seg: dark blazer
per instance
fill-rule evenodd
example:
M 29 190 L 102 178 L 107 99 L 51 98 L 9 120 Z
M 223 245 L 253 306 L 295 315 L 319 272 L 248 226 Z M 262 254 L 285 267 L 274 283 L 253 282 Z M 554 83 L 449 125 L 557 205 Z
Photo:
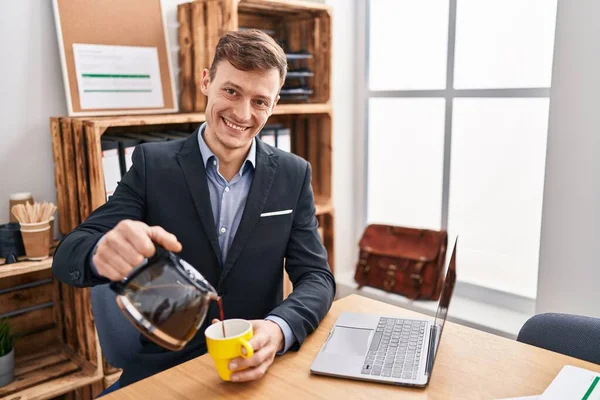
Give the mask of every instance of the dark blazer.
M 110 200 L 91 214 L 88 219 L 62 240 L 56 251 L 52 268 L 54 276 L 63 282 L 75 286 L 89 286 L 107 282 L 93 276 L 90 267 L 91 252 L 100 237 L 124 219 L 140 220 L 150 225 L 158 225 L 177 236 L 183 247 L 180 256 L 195 267 L 217 290 L 222 297 L 226 318 L 262 319 L 269 314 L 279 316 L 289 324 L 297 340 L 291 350 L 297 350 L 308 334 L 314 331 L 331 306 L 335 291 L 335 281 L 327 262 L 327 254 L 318 234 L 309 163 L 297 156 L 271 147 L 257 139 L 255 172 L 243 215 L 225 264 L 221 267 L 218 240 L 209 197 L 209 190 L 196 132 L 187 139 L 139 145 L 133 155 L 133 166 L 124 176 Z M 214 303 L 196 337 L 180 352 L 170 352 L 139 336 L 144 348 L 125 368 L 120 380 L 122 386 L 206 353 L 204 330 L 211 320 L 219 315 Z M 293 293 L 282 303 L 283 259 L 294 288 Z M 292 209 L 291 214 L 260 218 L 260 213 Z

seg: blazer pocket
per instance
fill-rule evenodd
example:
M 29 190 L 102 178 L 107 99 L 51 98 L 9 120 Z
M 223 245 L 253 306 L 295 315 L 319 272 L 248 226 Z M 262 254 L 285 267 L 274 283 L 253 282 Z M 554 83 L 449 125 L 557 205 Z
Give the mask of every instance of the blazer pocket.
M 292 209 L 288 210 L 284 210 L 271 212 L 261 213 L 259 220 L 259 224 L 271 224 L 290 223 L 292 220 Z

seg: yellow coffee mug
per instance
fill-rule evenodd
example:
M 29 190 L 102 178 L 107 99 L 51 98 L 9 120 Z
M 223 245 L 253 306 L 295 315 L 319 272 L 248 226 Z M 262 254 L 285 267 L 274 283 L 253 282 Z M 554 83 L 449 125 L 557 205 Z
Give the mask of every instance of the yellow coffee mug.
M 228 367 L 229 362 L 233 359 L 238 357 L 249 358 L 253 356 L 254 352 L 252 345 L 248 342 L 253 336 L 253 330 L 250 322 L 242 319 L 232 319 L 214 323 L 206 329 L 205 333 L 208 351 L 215 363 L 217 371 L 222 380 L 231 381 L 231 372 Z M 223 324 L 225 324 L 225 338 L 223 335 Z M 245 355 L 242 350 L 245 349 Z

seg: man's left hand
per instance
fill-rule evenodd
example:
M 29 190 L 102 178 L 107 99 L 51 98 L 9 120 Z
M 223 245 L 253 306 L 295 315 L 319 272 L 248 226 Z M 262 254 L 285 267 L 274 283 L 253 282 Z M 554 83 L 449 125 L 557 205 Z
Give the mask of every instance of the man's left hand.
M 254 350 L 253 356 L 247 359 L 240 357 L 232 360 L 229 364 L 229 369 L 233 372 L 230 379 L 235 382 L 240 382 L 256 380 L 262 378 L 273 362 L 277 352 L 282 351 L 284 344 L 284 335 L 279 325 L 272 321 L 268 320 L 251 320 L 253 331 L 253 336 L 249 341 Z

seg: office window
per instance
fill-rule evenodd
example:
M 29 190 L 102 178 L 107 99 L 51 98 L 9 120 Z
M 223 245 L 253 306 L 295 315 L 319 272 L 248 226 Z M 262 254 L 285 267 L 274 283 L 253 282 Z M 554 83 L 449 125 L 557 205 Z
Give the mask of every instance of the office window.
M 448 26 L 448 0 L 377 0 L 371 2 L 370 17 L 369 46 L 370 50 L 369 65 L 369 88 L 373 90 L 443 89 L 446 85 L 447 34 Z
M 443 163 L 445 99 L 435 98 L 422 99 L 374 98 L 369 101 L 369 129 L 368 168 L 369 174 L 368 189 L 369 218 L 371 222 L 378 222 L 409 226 L 424 226 L 430 229 L 440 229 L 441 215 L 441 193 L 439 189 L 442 183 Z M 414 173 L 415 169 L 419 169 L 419 174 Z M 405 146 L 408 141 L 411 145 Z
M 456 39 L 454 89 L 527 88 L 550 87 L 556 11 L 556 1 L 542 0 L 459 0 L 456 15 Z
M 375 222 L 447 230 L 451 236 L 460 235 L 460 267 L 459 280 L 482 287 L 531 298 L 536 296 L 549 100 L 557 0 L 452 0 L 446 1 L 396 0 L 368 0 L 367 5 L 366 93 L 367 143 L 366 183 L 367 223 Z
M 543 191 L 549 99 L 545 98 L 492 98 L 482 99 L 460 98 L 454 100 L 453 112 L 448 227 L 450 236 L 460 235 L 461 276 L 463 281 L 529 297 L 535 297 Z

